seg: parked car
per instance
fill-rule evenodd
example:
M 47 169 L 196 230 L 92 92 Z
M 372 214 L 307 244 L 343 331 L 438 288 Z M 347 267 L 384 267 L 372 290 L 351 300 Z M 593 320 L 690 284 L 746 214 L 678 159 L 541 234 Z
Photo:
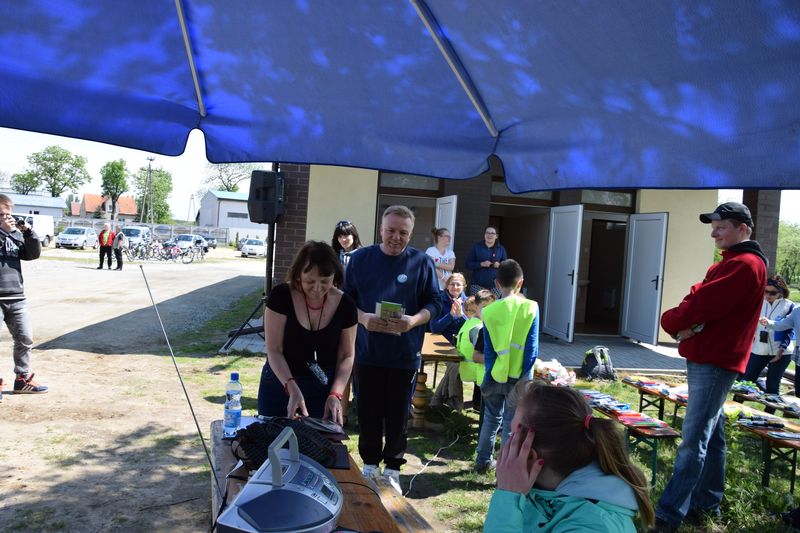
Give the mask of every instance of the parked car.
M 264 241 L 257 239 L 246 239 L 244 243 L 241 248 L 241 257 L 266 257 L 266 247 Z
M 93 248 L 97 248 L 98 244 L 98 237 L 96 232 L 93 228 L 75 227 L 67 227 L 56 236 L 55 243 L 56 248 L 64 247 L 65 248 L 77 248 L 84 249 L 87 245 Z
M 122 228 L 122 232 L 126 237 L 128 241 L 128 245 L 132 246 L 145 243 L 149 243 L 152 239 L 152 233 L 150 228 L 146 226 L 126 226 Z
M 213 235 L 206 233 L 199 233 L 196 235 L 198 235 L 204 238 L 207 243 L 208 247 L 211 248 L 216 249 L 217 245 L 217 239 Z
M 209 246 L 205 239 L 201 235 L 185 234 L 180 234 L 175 237 L 174 241 L 177 246 L 183 250 L 192 246 L 197 245 L 201 246 L 205 252 L 208 252 Z

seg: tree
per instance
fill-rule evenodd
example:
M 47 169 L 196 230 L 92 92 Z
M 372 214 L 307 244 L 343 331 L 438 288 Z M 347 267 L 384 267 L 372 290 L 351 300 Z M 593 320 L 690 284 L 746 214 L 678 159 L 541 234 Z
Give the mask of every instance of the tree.
M 239 189 L 238 184 L 243 181 L 250 178 L 252 171 L 261 169 L 263 165 L 251 163 L 230 163 L 218 164 L 208 163 L 206 167 L 206 178 L 204 182 L 206 186 L 205 190 L 213 189 L 231 192 L 237 192 Z
M 161 168 L 152 168 L 151 181 L 152 202 L 149 194 L 147 200 L 146 213 L 143 211 L 140 215 L 140 221 L 149 221 L 151 208 L 153 214 L 152 218 L 154 222 L 161 223 L 168 223 L 171 219 L 170 207 L 168 203 L 168 198 L 173 189 L 171 173 Z M 137 194 L 137 205 L 142 205 L 142 199 L 147 191 L 148 171 L 148 167 L 141 167 L 133 177 Z
M 28 194 L 36 190 L 41 187 L 42 181 L 40 177 L 30 170 L 27 170 L 23 172 L 14 174 L 11 178 L 10 184 L 12 189 L 17 193 L 22 194 Z
M 27 159 L 31 166 L 30 171 L 38 176 L 52 197 L 59 197 L 67 190 L 77 190 L 81 185 L 88 183 L 91 179 L 85 167 L 86 163 L 86 158 L 74 154 L 58 146 L 49 146 L 43 150 L 29 155 Z
M 100 172 L 102 180 L 102 194 L 109 197 L 111 204 L 112 220 L 116 220 L 117 212 L 117 204 L 120 197 L 127 191 L 129 187 L 127 179 L 129 174 L 124 160 L 120 159 L 115 161 L 111 161 L 107 163 L 102 167 Z
M 779 225 L 776 270 L 789 284 L 797 284 L 800 279 L 800 225 L 790 223 L 780 220 Z

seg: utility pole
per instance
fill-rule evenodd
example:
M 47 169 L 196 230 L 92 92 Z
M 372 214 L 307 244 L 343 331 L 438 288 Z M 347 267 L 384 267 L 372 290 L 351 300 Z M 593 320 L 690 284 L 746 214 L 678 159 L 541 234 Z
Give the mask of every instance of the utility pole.
M 153 221 L 153 210 L 154 206 L 153 204 L 152 181 L 152 163 L 155 159 L 154 156 L 147 156 L 148 164 L 148 171 L 146 187 L 146 197 L 149 197 L 149 222 L 152 227 Z
M 192 215 L 192 214 L 196 208 L 194 200 L 194 196 L 195 195 L 191 194 L 187 216 L 187 222 L 191 222 L 193 220 Z

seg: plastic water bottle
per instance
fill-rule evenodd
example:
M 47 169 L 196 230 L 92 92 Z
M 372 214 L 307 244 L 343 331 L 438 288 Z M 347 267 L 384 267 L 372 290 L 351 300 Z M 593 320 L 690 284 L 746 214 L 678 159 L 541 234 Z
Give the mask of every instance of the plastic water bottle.
M 229 381 L 226 386 L 226 400 L 224 406 L 223 437 L 228 438 L 235 437 L 240 424 L 242 407 L 241 406 L 241 399 L 243 388 L 239 380 L 239 372 L 232 372 Z

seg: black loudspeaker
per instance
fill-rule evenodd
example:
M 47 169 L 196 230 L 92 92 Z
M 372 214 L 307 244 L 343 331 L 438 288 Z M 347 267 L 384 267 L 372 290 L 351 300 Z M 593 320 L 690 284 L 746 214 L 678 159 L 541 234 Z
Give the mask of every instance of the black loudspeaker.
M 252 171 L 248 201 L 248 210 L 250 222 L 271 224 L 276 222 L 284 212 L 284 175 L 278 172 L 266 171 Z

